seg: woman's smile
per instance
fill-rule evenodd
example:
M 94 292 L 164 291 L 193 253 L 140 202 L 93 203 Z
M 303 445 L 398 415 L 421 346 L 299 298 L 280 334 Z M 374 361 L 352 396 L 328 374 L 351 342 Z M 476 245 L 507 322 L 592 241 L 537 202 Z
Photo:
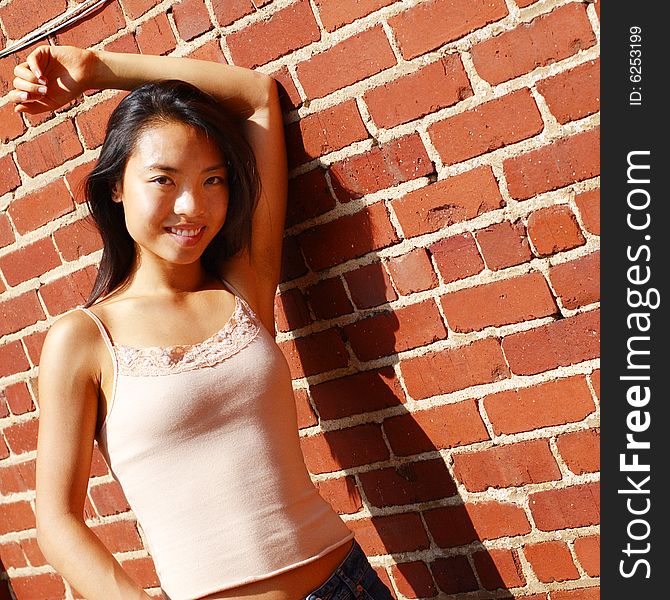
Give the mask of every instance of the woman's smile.
M 198 244 L 202 238 L 206 227 L 204 226 L 200 226 L 198 227 L 191 227 L 187 228 L 181 227 L 165 227 L 166 230 L 177 243 L 184 247 L 190 247 Z

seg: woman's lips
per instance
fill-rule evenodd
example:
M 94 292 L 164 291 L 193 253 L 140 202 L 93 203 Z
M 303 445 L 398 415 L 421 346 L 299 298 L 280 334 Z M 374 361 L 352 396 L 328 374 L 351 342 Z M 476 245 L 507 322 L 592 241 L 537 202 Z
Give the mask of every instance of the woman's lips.
M 200 226 L 202 227 L 184 228 L 176 228 L 166 227 L 165 229 L 173 240 L 177 242 L 180 246 L 189 247 L 196 245 L 202 239 L 206 226 Z M 196 230 L 198 232 L 193 235 L 193 234 Z

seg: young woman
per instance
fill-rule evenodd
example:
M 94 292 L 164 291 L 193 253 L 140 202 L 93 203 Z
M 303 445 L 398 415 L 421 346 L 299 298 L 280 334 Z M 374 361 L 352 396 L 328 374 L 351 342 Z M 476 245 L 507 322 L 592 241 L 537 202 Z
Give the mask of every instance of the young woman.
M 86 181 L 87 203 L 105 245 L 98 274 L 89 301 L 55 320 L 46 336 L 40 361 L 36 498 L 37 540 L 48 562 L 87 600 L 127 600 L 149 598 L 86 525 L 83 516 L 94 438 L 141 525 L 159 577 L 164 598 L 172 600 L 214 599 L 275 600 L 368 598 L 386 600 L 392 598 L 338 514 L 321 498 L 311 481 L 301 454 L 289 368 L 274 339 L 274 294 L 278 284 L 287 177 L 281 113 L 274 79 L 248 69 L 183 58 L 134 55 L 41 45 L 16 70 L 12 97 L 17 111 L 33 114 L 62 107 L 90 88 L 132 90 L 112 113 L 97 164 Z

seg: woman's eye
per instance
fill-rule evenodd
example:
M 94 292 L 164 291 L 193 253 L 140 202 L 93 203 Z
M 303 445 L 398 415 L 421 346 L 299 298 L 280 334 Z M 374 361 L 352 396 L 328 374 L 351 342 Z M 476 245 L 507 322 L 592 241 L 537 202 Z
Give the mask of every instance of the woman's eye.
M 168 177 L 164 176 L 160 176 L 152 180 L 153 182 L 158 184 L 161 185 L 165 185 L 169 183 L 170 183 L 170 181 Z
M 227 181 L 224 177 L 220 176 L 215 176 L 208 178 L 205 183 L 210 184 L 223 184 Z

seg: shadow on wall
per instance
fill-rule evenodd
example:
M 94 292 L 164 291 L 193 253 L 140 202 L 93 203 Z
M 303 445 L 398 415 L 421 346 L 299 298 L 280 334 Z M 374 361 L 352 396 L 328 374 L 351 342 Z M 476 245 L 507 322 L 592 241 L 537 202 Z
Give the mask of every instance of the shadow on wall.
M 481 540 L 506 536 L 507 520 L 526 519 L 515 510 L 505 516 L 505 506 L 494 502 L 465 503 L 449 470 L 443 450 L 490 439 L 473 398 L 444 405 L 406 408 L 407 390 L 415 401 L 435 395 L 431 382 L 440 374 L 428 371 L 420 355 L 398 355 L 448 337 L 435 300 L 429 299 L 402 306 L 403 296 L 437 286 L 437 277 L 423 277 L 416 267 L 430 261 L 426 249 L 420 248 L 396 259 L 381 258 L 378 251 L 399 241 L 382 200 L 365 209 L 359 199 L 366 191 L 330 170 L 331 188 L 321 167 L 291 181 L 282 282 L 293 282 L 282 293 L 278 330 L 297 331 L 296 339 L 282 344 L 295 378 L 307 378 L 308 388 L 295 390 L 300 428 L 320 425 L 322 432 L 300 438 L 307 467 L 315 475 L 344 471 L 345 477 L 316 479 L 319 491 L 340 514 L 352 514 L 364 509 L 373 516 L 345 521 L 368 556 L 392 555 L 394 578 L 400 592 L 407 597 L 433 597 L 439 594 L 459 595 L 482 589 L 496 592 L 496 598 L 514 598 L 506 589 L 525 584 L 515 550 L 487 550 Z M 344 216 L 307 228 L 293 226 L 329 210 Z M 379 570 L 381 576 L 391 588 L 386 574 Z M 384 168 L 397 168 L 390 162 Z M 393 309 L 390 303 L 401 300 Z

